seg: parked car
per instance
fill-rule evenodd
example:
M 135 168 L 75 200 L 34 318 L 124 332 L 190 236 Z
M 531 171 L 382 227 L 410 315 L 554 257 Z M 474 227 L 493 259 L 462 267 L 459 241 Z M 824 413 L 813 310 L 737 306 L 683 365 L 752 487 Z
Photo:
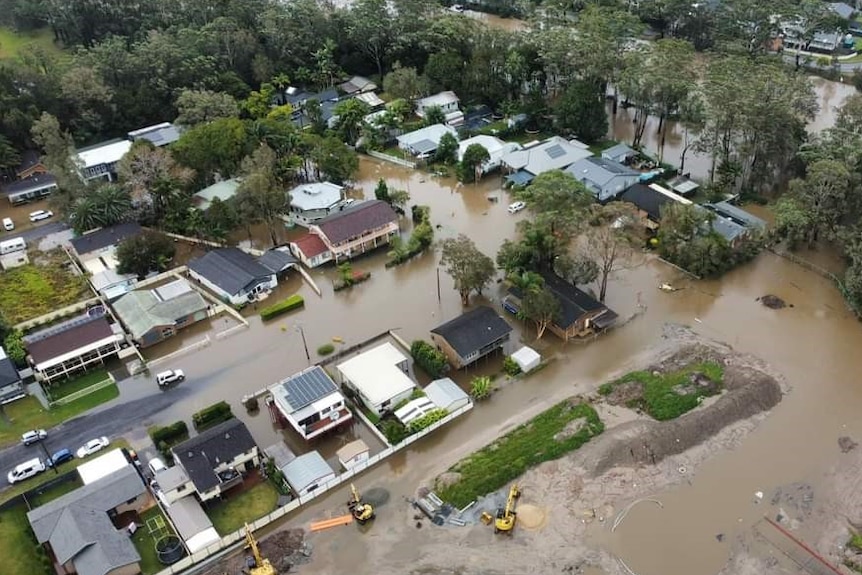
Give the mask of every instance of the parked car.
M 14 230 L 15 226 L 13 221 L 10 217 L 5 217 L 2 221 L 4 229 L 7 231 L 11 231 Z
M 69 449 L 65 448 L 54 453 L 46 462 L 47 466 L 52 468 L 63 463 L 70 461 L 74 459 L 74 455 Z
M 76 455 L 79 458 L 84 458 L 93 454 L 108 446 L 110 442 L 107 437 L 101 437 L 89 441 L 77 450 Z
M 457 13 L 463 13 L 465 9 L 464 8 L 463 6 L 459 4 L 455 4 L 450 7 L 450 11 Z
M 161 459 L 157 457 L 153 457 L 148 461 L 148 466 L 151 472 L 154 476 L 160 472 L 169 468 L 166 465 Z
M 518 201 L 513 203 L 508 206 L 508 211 L 511 215 L 517 213 L 525 208 L 526 206 L 525 202 L 521 201 Z
M 53 212 L 46 210 L 37 210 L 29 214 L 29 218 L 31 222 L 36 222 L 47 219 L 53 217 Z
M 22 442 L 26 447 L 34 443 L 44 440 L 47 436 L 47 432 L 43 429 L 38 429 L 34 430 L 31 430 L 24 433 L 21 438 Z
M 10 485 L 32 477 L 46 470 L 46 467 L 40 458 L 34 458 L 32 459 L 20 464 L 7 474 L 7 479 Z
M 185 378 L 184 372 L 180 368 L 175 370 L 168 370 L 157 374 L 156 377 L 157 383 L 159 387 L 164 387 L 174 383 L 182 382 Z

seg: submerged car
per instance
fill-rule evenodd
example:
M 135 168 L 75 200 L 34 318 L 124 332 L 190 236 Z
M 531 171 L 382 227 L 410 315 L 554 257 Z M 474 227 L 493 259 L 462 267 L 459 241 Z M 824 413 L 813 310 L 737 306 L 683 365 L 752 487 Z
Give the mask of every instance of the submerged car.
M 518 201 L 513 203 L 508 206 L 508 211 L 511 215 L 519 212 L 525 208 L 526 206 L 525 202 L 521 201 Z
M 77 450 L 76 455 L 79 458 L 84 458 L 95 453 L 108 446 L 110 442 L 107 437 L 101 437 L 89 441 Z
M 29 214 L 29 218 L 31 222 L 36 222 L 47 219 L 53 217 L 53 212 L 46 210 L 37 210 Z
M 182 382 L 185 378 L 184 372 L 181 369 L 169 370 L 156 374 L 156 380 L 159 387 L 164 387 L 174 383 Z

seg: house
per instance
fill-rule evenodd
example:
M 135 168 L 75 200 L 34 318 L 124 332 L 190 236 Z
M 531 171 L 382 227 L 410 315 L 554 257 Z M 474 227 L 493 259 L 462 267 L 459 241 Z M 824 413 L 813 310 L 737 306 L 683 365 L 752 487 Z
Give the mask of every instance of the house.
M 526 145 L 520 150 L 516 150 L 502 155 L 501 163 L 505 170 L 511 173 L 506 178 L 508 185 L 527 185 L 537 176 L 548 171 L 564 169 L 578 161 L 593 155 L 586 146 L 575 140 L 568 141 L 558 136 L 552 136 L 544 141 L 533 145 Z
M 636 207 L 640 215 L 645 221 L 646 227 L 651 230 L 657 229 L 662 216 L 663 206 L 673 203 L 692 203 L 684 198 L 657 185 L 646 185 L 637 183 L 627 189 L 618 199 L 632 204 Z
M 49 196 L 57 187 L 56 180 L 54 176 L 48 173 L 40 172 L 3 186 L 2 191 L 6 196 L 12 205 L 19 205 L 40 199 Z
M 436 408 L 444 409 L 448 412 L 453 412 L 471 403 L 469 395 L 465 392 L 450 378 L 441 378 L 433 381 L 427 386 L 423 390 L 430 401 L 434 404 Z
M 481 172 L 483 175 L 500 167 L 502 156 L 508 153 L 522 149 L 521 145 L 515 142 L 509 143 L 503 141 L 493 136 L 483 135 L 478 135 L 459 142 L 458 161 L 462 161 L 465 151 L 472 145 L 477 144 L 482 146 L 489 154 L 489 159 L 481 165 Z
M 431 339 L 435 344 L 446 356 L 450 364 L 458 370 L 498 350 L 505 350 L 508 346 L 512 329 L 510 325 L 491 308 L 487 306 L 479 306 L 431 330 Z
M 341 383 L 358 397 L 368 409 L 378 416 L 386 412 L 403 400 L 409 398 L 416 386 L 414 382 L 409 376 L 409 362 L 407 357 L 394 347 L 392 343 L 386 342 L 337 365 L 336 369 L 341 378 Z
M 117 174 L 117 164 L 130 149 L 132 145 L 132 141 L 125 139 L 115 139 L 96 145 L 77 150 L 74 160 L 78 168 L 80 178 L 85 181 L 96 179 L 105 179 L 110 182 L 116 180 Z
M 523 346 L 509 357 L 518 365 L 522 373 L 528 373 L 539 366 L 541 362 L 541 357 L 539 353 L 527 346 Z
M 180 278 L 169 283 L 153 289 L 130 291 L 112 304 L 115 314 L 132 338 L 140 347 L 145 348 L 175 335 L 177 331 L 192 324 L 207 318 L 209 306 L 206 300 L 184 279 Z
M 328 182 L 316 182 L 297 186 L 288 192 L 289 213 L 282 217 L 289 223 L 305 227 L 322 219 L 345 206 L 344 187 Z
M 698 188 L 700 187 L 698 183 L 683 175 L 678 175 L 667 181 L 667 186 L 674 192 L 682 196 L 687 197 L 695 193 Z
M 290 426 L 306 440 L 312 439 L 351 420 L 353 416 L 345 403 L 345 399 L 337 386 L 321 366 L 313 366 L 269 387 L 276 407 Z
M 158 488 L 157 494 L 165 505 L 170 505 L 179 500 L 185 498 L 193 500 L 195 499 L 186 497 L 194 493 L 193 486 L 188 475 L 183 467 L 178 464 L 157 473 L 154 479 Z
M 189 479 L 191 486 L 202 503 L 220 496 L 233 487 L 243 482 L 243 474 L 255 469 L 260 462 L 259 449 L 247 428 L 240 420 L 233 418 L 211 428 L 188 440 L 171 448 L 171 452 L 177 465 L 181 466 Z
M 310 494 L 336 477 L 336 474 L 317 451 L 312 451 L 297 457 L 292 461 L 281 468 L 283 474 L 294 495 L 300 497 Z
M 855 8 L 843 2 L 833 2 L 828 4 L 829 9 L 835 14 L 839 17 L 846 20 L 851 20 L 856 12 Z
M 366 104 L 371 110 L 375 110 L 383 107 L 385 103 L 378 95 L 372 92 L 364 92 L 366 93 L 355 94 L 354 98 Z
M 543 272 L 544 286 L 555 296 L 560 305 L 560 312 L 547 328 L 564 341 L 577 337 L 581 337 L 604 330 L 611 326 L 617 319 L 618 315 L 600 302 L 568 282 L 551 273 Z M 503 305 L 509 312 L 516 313 L 520 308 L 520 302 L 522 295 L 517 288 L 510 288 Z
M 704 204 L 702 209 L 710 210 L 715 216 L 712 222 L 712 229 L 726 239 L 730 245 L 734 247 L 756 230 L 765 230 L 766 222 L 744 210 L 725 201 L 716 203 Z
M 242 305 L 254 300 L 261 293 L 274 289 L 277 285 L 277 275 L 248 253 L 232 247 L 213 249 L 203 256 L 189 262 L 188 267 L 190 276 L 211 290 L 221 299 L 233 305 Z
M 94 365 L 102 365 L 104 361 L 118 354 L 124 337 L 119 325 L 109 324 L 103 315 L 93 315 L 88 314 L 24 336 L 24 341 L 28 354 L 28 360 L 32 366 L 37 379 L 51 383 L 63 378 L 67 378 Z
M 421 118 L 425 118 L 427 110 L 434 108 L 440 108 L 444 115 L 459 111 L 459 106 L 460 100 L 454 92 L 450 91 L 444 91 L 433 95 L 419 99 L 415 103 L 416 115 Z
M 258 262 L 276 275 L 277 280 L 280 280 L 287 276 L 287 271 L 294 268 L 299 261 L 292 255 L 287 247 L 278 247 L 272 248 L 266 251 L 257 258 Z
M 130 512 L 139 513 L 152 505 L 152 500 L 137 471 L 131 466 L 63 495 L 28 512 L 27 518 L 38 542 L 44 545 L 57 573 L 75 573 L 79 575 L 134 575 L 140 572 L 140 557 L 128 534 Z
M 141 234 L 143 230 L 139 224 L 133 222 L 129 222 L 92 231 L 71 240 L 70 244 L 78 260 L 91 276 L 90 280 L 95 290 L 111 302 L 131 290 L 137 279 L 135 274 L 121 274 L 116 271 L 119 265 L 116 255 L 116 249 L 122 241 Z
M 195 207 L 202 211 L 208 210 L 211 204 L 216 198 L 223 202 L 227 201 L 235 196 L 241 182 L 237 177 L 217 182 L 197 192 L 192 196 L 192 200 Z
M 626 165 L 639 154 L 637 151 L 622 143 L 619 143 L 601 152 L 601 158 Z
M 597 157 L 588 157 L 571 164 L 565 171 L 570 174 L 587 188 L 596 198 L 600 202 L 604 203 L 616 197 L 638 181 L 641 173 L 617 162 Z
M 400 135 L 396 139 L 399 148 L 419 158 L 427 158 L 433 155 L 436 151 L 442 138 L 446 134 L 451 134 L 457 141 L 458 137 L 457 131 L 453 128 L 449 126 L 441 124 L 435 124 L 417 130 Z
M 342 467 L 346 470 L 348 470 L 368 460 L 370 454 L 370 450 L 367 444 L 361 439 L 358 439 L 346 444 L 336 451 L 336 455 Z
M 339 93 L 334 87 L 318 93 L 310 93 L 290 86 L 283 94 L 276 95 L 276 105 L 290 104 L 293 108 L 292 121 L 301 128 L 307 128 L 313 123 L 306 106 L 311 100 L 316 101 L 319 107 L 320 119 L 331 129 L 334 125 L 334 110 L 339 100 Z
M 48 170 L 42 162 L 42 158 L 39 152 L 34 150 L 25 150 L 20 156 L 20 162 L 18 166 L 15 170 L 15 177 L 19 180 L 24 180 L 36 175 L 48 173 Z
M 18 399 L 25 397 L 27 394 L 23 384 L 22 379 L 14 364 L 8 357 L 4 349 L 0 346 L 0 405 L 9 403 Z
M 165 507 L 166 511 L 178 534 L 191 554 L 196 553 L 219 541 L 221 538 L 209 518 L 203 510 L 200 503 L 193 498 L 187 497 L 178 500 Z
M 391 237 L 399 232 L 398 216 L 388 203 L 378 200 L 369 200 L 356 203 L 340 211 L 336 212 L 309 226 L 309 233 L 290 243 L 290 251 L 307 266 L 312 268 L 332 260 L 336 263 L 353 258 L 383 245 L 387 245 Z M 309 238 L 314 235 L 317 239 Z
M 166 122 L 139 129 L 128 133 L 128 139 L 134 142 L 140 140 L 144 140 L 148 141 L 157 147 L 167 146 L 179 140 L 181 133 L 178 127 L 169 122 Z
M 367 78 L 360 76 L 353 76 L 347 81 L 338 85 L 338 89 L 345 94 L 351 95 L 377 91 L 377 85 Z

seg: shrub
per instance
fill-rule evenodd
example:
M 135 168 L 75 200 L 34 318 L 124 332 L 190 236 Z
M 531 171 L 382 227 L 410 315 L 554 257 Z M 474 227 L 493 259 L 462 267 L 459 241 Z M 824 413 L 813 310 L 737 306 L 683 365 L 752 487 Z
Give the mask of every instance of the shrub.
M 430 217 L 430 207 L 426 205 L 412 205 L 411 208 L 411 214 L 413 222 L 418 224 L 424 221 L 429 221 Z
M 221 401 L 203 409 L 192 416 L 193 425 L 197 430 L 201 431 L 214 426 L 220 423 L 232 418 L 233 416 L 230 406 L 227 402 Z
M 417 433 L 444 418 L 448 413 L 446 409 L 442 408 L 437 408 L 428 412 L 422 416 L 411 421 L 406 430 L 411 434 Z
M 513 377 L 518 375 L 521 373 L 521 369 L 517 362 L 509 356 L 506 356 L 503 361 L 503 371 L 508 375 Z
M 321 356 L 325 356 L 329 355 L 334 352 L 334 345 L 330 343 L 322 345 L 317 348 L 317 354 Z
M 409 435 L 407 429 L 400 421 L 393 419 L 388 419 L 380 424 L 381 430 L 391 445 L 397 445 Z
M 27 366 L 26 357 L 26 351 L 24 345 L 22 333 L 18 330 L 14 330 L 7 335 L 3 343 L 3 346 L 9 359 L 19 368 L 23 368 Z
M 446 357 L 429 343 L 423 340 L 415 340 L 411 345 L 411 355 L 416 363 L 420 367 L 432 378 L 438 378 L 442 376 L 448 367 Z
M 188 428 L 185 421 L 178 421 L 174 423 L 163 427 L 152 427 L 149 433 L 151 439 L 156 446 L 163 442 L 169 445 L 178 443 L 188 437 Z
M 478 376 L 472 379 L 470 394 L 474 399 L 479 400 L 487 399 L 490 395 L 492 390 L 492 383 L 490 378 L 486 376 Z
M 304 300 L 302 296 L 298 294 L 295 294 L 283 300 L 261 310 L 260 314 L 261 318 L 265 321 L 276 317 L 293 310 L 304 306 Z

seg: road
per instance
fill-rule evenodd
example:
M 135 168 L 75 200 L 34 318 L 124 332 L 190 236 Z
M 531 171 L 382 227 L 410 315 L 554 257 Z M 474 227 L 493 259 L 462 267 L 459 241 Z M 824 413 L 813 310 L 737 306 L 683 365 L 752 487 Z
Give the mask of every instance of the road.
M 71 228 L 65 223 L 61 221 L 56 221 L 42 225 L 41 225 L 10 235 L 10 239 L 18 238 L 19 237 L 24 239 L 28 244 L 52 234 L 64 232 Z

